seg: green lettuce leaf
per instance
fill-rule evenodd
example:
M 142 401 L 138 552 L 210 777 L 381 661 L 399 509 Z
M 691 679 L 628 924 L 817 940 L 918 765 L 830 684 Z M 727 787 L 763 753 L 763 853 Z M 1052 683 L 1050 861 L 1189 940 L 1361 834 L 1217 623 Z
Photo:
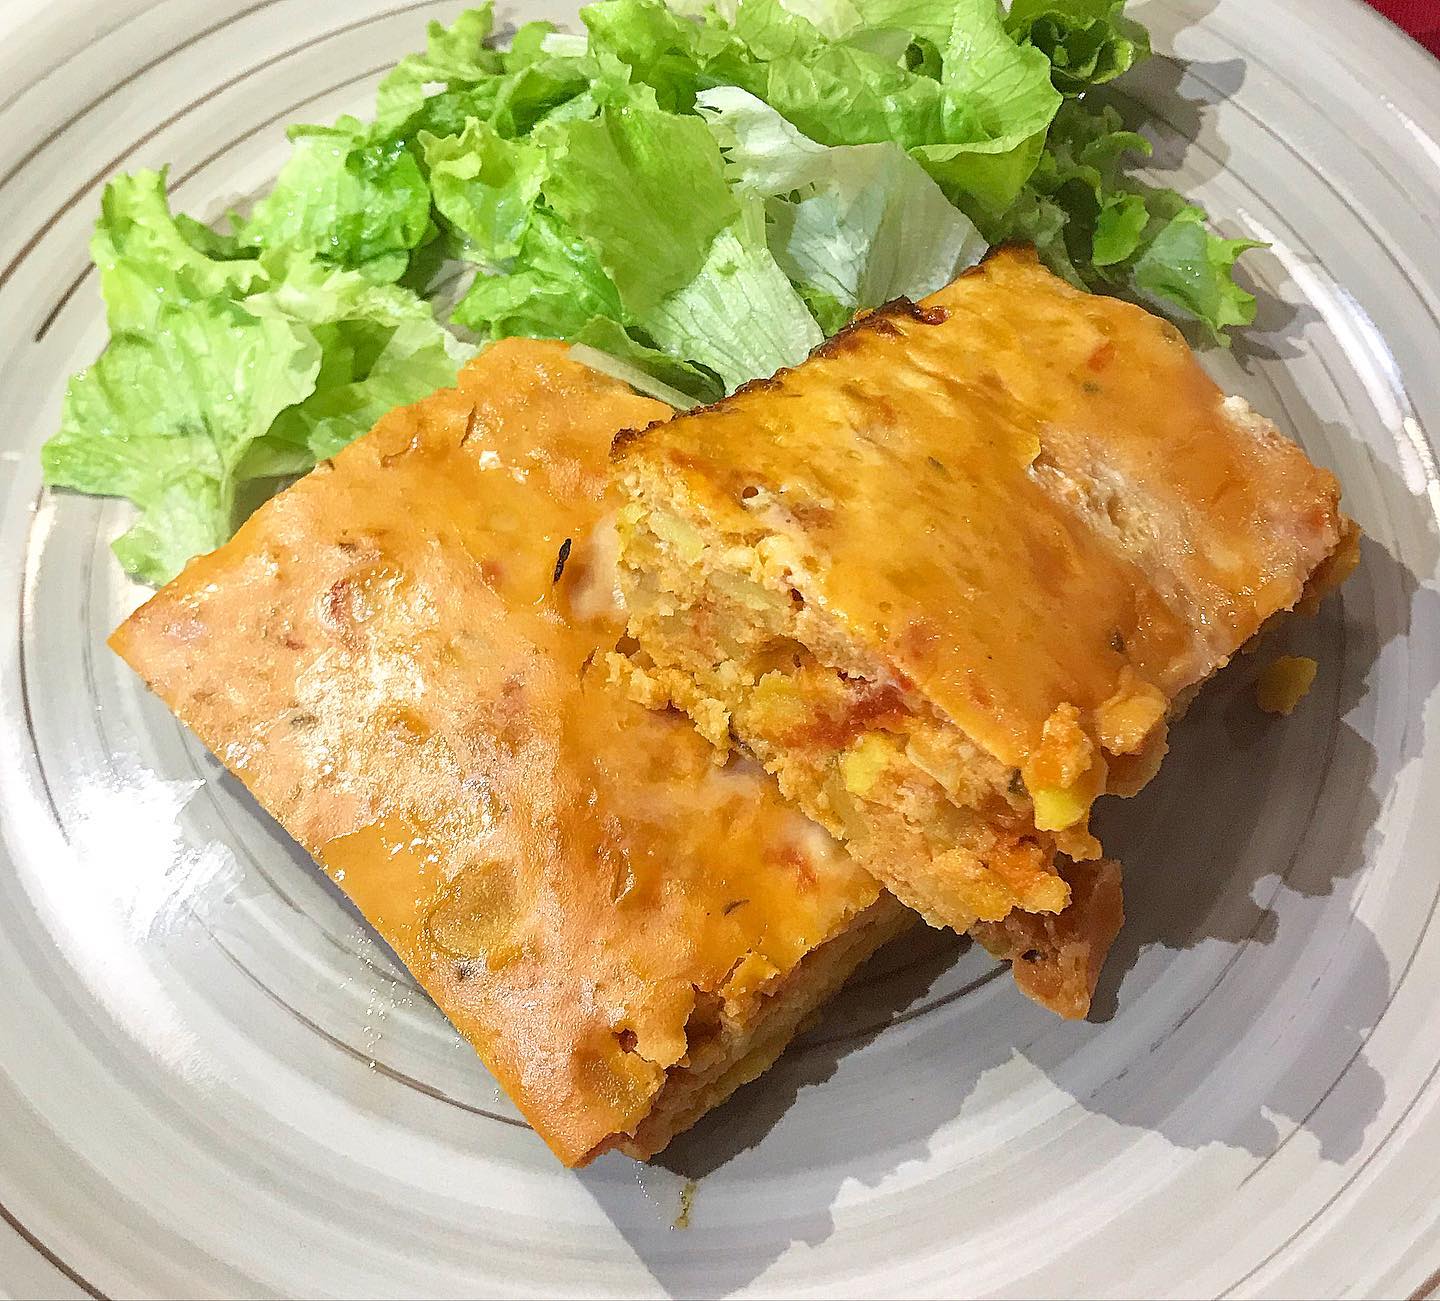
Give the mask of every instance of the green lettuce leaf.
M 48 484 L 103 495 L 128 497 L 140 508 L 136 524 L 113 545 L 125 569 L 150 583 L 169 581 L 191 556 L 218 547 L 234 530 L 239 467 L 248 450 L 285 407 L 309 395 L 320 368 L 321 350 L 312 333 L 291 320 L 255 317 L 235 302 L 214 298 L 159 309 L 152 331 L 120 331 L 93 367 L 74 376 L 67 390 L 60 431 L 43 447 L 42 464 Z
M 801 283 L 795 285 L 797 292 L 818 323 L 823 334 L 828 337 L 846 326 L 854 317 L 854 311 L 829 294 L 811 285 Z
M 715 235 L 738 216 L 738 202 L 724 181 L 720 150 L 702 121 L 638 104 L 606 109 L 595 119 L 565 123 L 550 135 L 554 142 L 544 189 L 545 200 L 570 229 L 581 233 L 614 285 L 630 318 L 641 317 L 667 294 L 692 281 L 699 272 Z
M 655 0 L 607 0 L 583 11 L 592 44 L 628 65 L 635 80 L 654 88 L 660 106 L 688 113 L 698 94 L 717 86 L 738 86 L 758 96 L 807 136 L 825 145 L 893 142 L 912 152 L 953 198 L 1001 210 L 1015 199 L 1043 149 L 1044 133 L 1061 99 L 1051 82 L 1051 63 L 1042 49 L 1018 44 L 1007 32 L 995 0 L 951 0 L 927 4 L 909 0 L 740 0 L 727 19 L 710 10 L 696 24 Z
M 548 55 L 565 54 L 578 58 L 586 56 L 587 48 L 585 38 L 560 32 L 554 23 L 544 20 L 532 20 L 518 28 L 508 48 L 500 56 L 505 71 L 516 71 L 540 60 Z
M 526 134 L 556 111 L 589 91 L 600 75 L 599 65 L 593 60 L 546 54 L 508 73 L 496 83 L 495 103 L 488 120 L 503 137 L 516 138 Z
M 1064 105 L 1051 126 L 1046 149 L 1029 181 L 1030 190 L 1051 200 L 1065 214 L 1064 233 L 1067 259 L 1075 267 L 1086 267 L 1089 284 L 1124 273 L 1105 270 L 1129 259 L 1136 251 L 1149 218 L 1141 190 L 1122 176 L 1122 165 L 1128 155 L 1149 156 L 1151 146 L 1145 138 L 1125 128 L 1118 112 L 1110 105 L 1095 111 L 1074 100 Z M 985 232 L 993 239 L 1014 237 L 1010 230 Z M 1096 239 L 1101 241 L 1097 256 Z
M 618 319 L 624 314 L 618 291 L 591 247 L 554 211 L 541 205 L 535 209 L 522 239 L 512 272 L 478 276 L 453 313 L 454 322 L 484 337 L 496 339 L 514 335 L 563 339 L 572 337 L 596 317 Z
M 1130 272 L 1133 287 L 1163 308 L 1178 309 L 1206 325 L 1215 337 L 1223 342 L 1226 327 L 1251 324 L 1255 315 L 1255 298 L 1233 280 L 1234 262 L 1245 250 L 1265 246 L 1262 241 L 1222 239 L 1207 229 L 1205 213 L 1172 192 L 1157 192 L 1151 206 L 1174 210 L 1149 239 Z
M 656 0 L 609 0 L 583 8 L 580 15 L 588 33 L 590 53 L 601 54 L 627 67 L 634 82 L 651 87 L 659 107 L 676 112 L 688 112 L 701 85 L 705 63 L 731 44 L 726 36 L 682 16 Z
M 892 142 L 911 152 L 954 200 L 1000 210 L 1013 201 L 1039 158 L 1046 129 L 1060 102 L 1044 51 L 1018 45 L 1008 34 L 994 0 L 951 0 L 944 4 L 858 4 L 865 26 L 836 41 L 827 40 L 817 26 L 782 8 L 776 0 L 740 0 L 735 32 L 763 31 L 766 62 L 745 69 L 732 80 L 765 100 L 804 134 L 826 145 Z M 917 39 L 927 42 L 915 68 L 878 37 L 899 28 L 905 39 L 899 48 L 909 52 Z M 829 12 L 823 17 L 832 30 L 842 30 L 842 22 Z M 933 53 L 934 67 L 924 62 Z
M 1151 219 L 1144 195 L 1120 191 L 1106 194 L 1096 216 L 1091 242 L 1091 262 L 1100 274 L 1130 258 L 1140 245 Z
M 282 447 L 299 449 L 295 462 L 301 470 L 285 469 L 279 473 L 301 472 L 369 430 L 389 409 L 409 403 L 454 382 L 458 368 L 473 352 L 443 328 L 425 302 L 397 286 L 372 284 L 361 274 L 328 267 L 291 254 L 268 261 L 276 276 L 270 288 L 245 300 L 245 309 L 260 317 L 290 320 L 308 327 L 322 347 L 322 365 L 312 393 L 280 414 L 265 436 L 263 451 L 275 453 Z
M 771 105 L 808 137 L 827 145 L 894 141 L 908 148 L 943 139 L 942 120 L 945 96 L 942 86 L 932 78 L 914 75 L 898 64 L 864 50 L 844 45 L 823 45 L 804 58 L 791 56 L 763 66 L 763 76 L 749 75 L 741 84 Z
M 167 200 L 165 171 L 143 171 L 117 176 L 102 192 L 101 214 L 89 247 L 99 275 L 111 330 L 151 328 L 163 306 L 197 301 L 219 294 L 242 295 L 265 280 L 259 262 L 244 256 L 238 242 L 188 219 L 173 217 Z
M 371 265 L 373 279 L 397 279 L 408 265 L 409 254 L 432 233 L 430 192 L 419 163 L 404 141 L 387 136 L 353 118 L 342 118 L 332 127 L 307 126 L 291 129 L 295 148 L 272 189 L 238 230 L 241 239 L 265 249 L 296 249 L 342 266 L 356 268 Z
M 642 328 L 668 353 L 695 361 L 720 377 L 728 393 L 751 379 L 770 376 L 783 367 L 799 364 L 823 339 L 819 326 L 767 247 L 762 200 L 754 197 L 744 202 L 738 219 L 716 236 L 699 272 L 691 282 L 665 297 L 641 318 Z
M 494 25 L 489 5 L 462 14 L 450 28 L 432 23 L 426 52 L 409 56 L 383 81 L 377 99 L 376 135 L 393 141 L 414 142 L 423 131 L 438 138 L 460 135 L 471 118 L 487 123 L 507 139 L 525 135 L 546 116 L 586 91 L 600 73 L 595 60 L 578 55 L 559 58 L 545 46 L 555 27 L 547 22 L 526 23 L 515 35 L 511 49 L 501 52 L 486 46 Z
M 429 25 L 426 52 L 408 55 L 383 79 L 377 95 L 377 117 L 382 120 L 408 116 L 418 110 L 427 96 L 425 87 L 437 82 L 448 88 L 479 83 L 502 71 L 504 64 L 501 56 L 486 45 L 493 31 L 493 3 L 484 4 L 461 14 L 449 28 L 437 21 Z
M 380 332 L 362 322 L 338 324 L 315 333 L 326 340 L 327 355 L 334 349 L 348 365 L 348 374 L 340 367 L 309 398 L 280 414 L 270 438 L 278 442 L 305 445 L 311 463 L 335 454 L 370 429 L 390 410 L 416 401 L 455 382 L 459 363 L 458 344 L 431 320 L 414 319 Z M 367 352 L 385 335 L 378 353 Z
M 737 88 L 723 87 L 701 93 L 696 103 L 727 155 L 727 172 L 740 188 L 769 197 L 769 246 L 790 280 L 807 289 L 829 323 L 904 295 L 915 299 L 940 288 L 983 255 L 986 244 L 971 221 L 953 206 L 923 168 L 894 143 L 825 147 L 806 138 L 762 101 Z
M 73 378 L 65 397 L 60 430 L 41 452 L 46 481 L 53 486 L 131 499 L 140 510 L 135 524 L 115 545 L 124 568 L 147 581 L 165 582 L 193 555 L 218 546 L 265 493 L 263 482 L 304 472 L 366 430 L 386 411 L 451 382 L 469 351 L 437 324 L 429 305 L 408 291 L 320 261 L 293 246 L 244 257 L 240 242 L 170 214 L 161 173 L 116 178 L 106 193 L 94 241 L 114 337 L 95 365 Z
M 537 203 L 547 167 L 544 151 L 529 141 L 506 141 L 491 125 L 472 119 L 461 135 L 438 138 L 422 131 L 419 138 L 429 175 L 434 204 L 450 227 L 462 237 L 467 258 L 494 266 L 517 256 Z
M 1122 289 L 1168 312 L 1200 321 L 1219 342 L 1229 326 L 1248 324 L 1254 317 L 1254 298 L 1233 281 L 1235 259 L 1247 249 L 1261 246 L 1256 241 L 1225 240 L 1207 230 L 1205 213 L 1172 190 L 1150 187 L 1125 173 L 1127 155 L 1149 156 L 1149 141 L 1126 128 L 1113 105 L 1094 109 L 1079 101 L 1068 101 L 1056 116 L 1044 154 L 1024 192 L 1007 211 L 993 219 L 982 217 L 981 230 L 993 243 L 1016 239 L 1034 243 L 1048 266 L 1080 287 L 1108 291 Z
M 1013 0 L 1007 19 L 1007 28 L 1019 43 L 1040 49 L 1047 57 L 1056 89 L 1067 95 L 1077 95 L 1094 86 L 1110 82 L 1151 53 L 1148 34 L 1144 27 L 1124 15 L 1125 0 Z
M 1046 132 L 1062 100 L 1051 84 L 1051 66 L 1043 51 L 1016 45 L 1004 28 L 994 0 L 955 0 L 950 35 L 941 48 L 943 66 L 940 83 L 946 91 L 940 141 L 915 144 L 914 154 L 953 199 L 973 213 L 977 209 L 998 210 L 1014 200 L 1041 157 Z

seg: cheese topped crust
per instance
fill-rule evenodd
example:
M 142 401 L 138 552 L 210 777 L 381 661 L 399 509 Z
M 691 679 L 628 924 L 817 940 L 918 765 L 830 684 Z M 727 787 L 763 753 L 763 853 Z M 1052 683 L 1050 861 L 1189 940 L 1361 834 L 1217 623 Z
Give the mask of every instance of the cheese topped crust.
M 1054 855 L 1091 859 L 1101 852 L 1086 822 L 1097 794 L 1138 790 L 1160 764 L 1171 705 L 1219 668 L 1273 616 L 1300 603 L 1308 581 L 1354 547 L 1335 478 L 1207 376 L 1175 327 L 1129 303 L 1077 291 L 1042 268 L 1032 250 L 1004 249 L 920 304 L 891 304 L 839 334 L 804 363 L 708 408 L 618 440 L 615 460 L 630 499 L 622 518 L 622 574 L 640 652 L 631 657 L 641 696 L 682 705 L 719 746 L 738 739 L 779 775 L 783 790 L 856 847 L 891 890 L 932 920 L 963 928 L 1017 908 L 1053 913 L 1070 897 Z
M 649 1115 L 671 1074 L 693 1066 L 692 1018 L 702 1013 L 710 1039 L 727 1025 L 737 1046 L 804 959 L 878 903 L 901 913 L 827 833 L 780 801 L 772 780 L 751 763 L 721 765 L 684 717 L 644 709 L 608 680 L 604 657 L 624 629 L 616 593 L 608 450 L 615 430 L 666 418 L 670 410 L 571 360 L 560 345 L 513 339 L 493 346 L 462 371 L 458 386 L 385 417 L 372 432 L 260 509 L 222 549 L 198 559 L 114 634 L 112 645 L 330 873 L 475 1048 L 557 1155 L 572 1165 L 625 1140 Z

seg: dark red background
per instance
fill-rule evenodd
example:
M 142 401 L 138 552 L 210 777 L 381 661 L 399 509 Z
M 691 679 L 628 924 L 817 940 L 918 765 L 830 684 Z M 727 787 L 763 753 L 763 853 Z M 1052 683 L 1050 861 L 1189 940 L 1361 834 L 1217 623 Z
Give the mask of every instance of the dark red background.
M 1374 8 L 1407 31 L 1435 54 L 1440 55 L 1440 0 L 1369 0 Z

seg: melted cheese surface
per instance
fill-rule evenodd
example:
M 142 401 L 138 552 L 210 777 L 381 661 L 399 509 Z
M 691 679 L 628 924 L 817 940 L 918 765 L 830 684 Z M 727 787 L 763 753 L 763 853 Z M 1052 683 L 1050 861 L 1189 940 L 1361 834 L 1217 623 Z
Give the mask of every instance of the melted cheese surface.
M 112 644 L 341 885 L 482 1057 L 557 1154 L 572 1164 L 645 1117 L 669 1067 L 686 1060 L 686 1022 L 701 990 L 743 1021 L 760 991 L 877 898 L 878 889 L 823 831 L 787 808 L 758 768 L 714 765 L 712 750 L 683 717 L 643 709 L 606 681 L 603 659 L 624 628 L 616 600 L 607 458 L 614 432 L 665 418 L 669 410 L 574 362 L 556 345 L 514 339 L 490 348 L 463 371 L 458 386 L 388 416 L 368 435 L 262 508 L 225 547 L 196 561 L 116 632 Z
M 1344 532 L 1337 483 L 1270 427 L 1222 397 L 1173 326 L 1127 303 L 1074 290 L 1042 268 L 1031 251 L 1006 248 L 922 303 L 882 309 L 833 339 L 805 364 L 621 445 L 618 456 L 673 473 L 709 522 L 751 543 L 778 535 L 796 568 L 796 586 L 1001 761 L 1023 770 L 1033 791 L 1065 757 L 1048 753 L 1045 730 L 1074 711 L 1083 730 L 1117 754 L 1136 753 L 1162 724 L 1165 700 L 1214 671 L 1274 613 L 1296 603 L 1307 577 L 1337 546 Z

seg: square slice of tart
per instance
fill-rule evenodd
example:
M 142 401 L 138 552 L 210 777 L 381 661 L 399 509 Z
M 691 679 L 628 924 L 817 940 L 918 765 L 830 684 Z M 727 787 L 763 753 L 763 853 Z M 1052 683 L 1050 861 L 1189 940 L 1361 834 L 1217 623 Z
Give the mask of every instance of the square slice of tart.
M 373 431 L 265 505 L 218 551 L 198 559 L 113 634 L 112 645 L 343 889 L 478 1053 L 561 1161 L 579 1166 L 610 1147 L 646 1158 L 774 1061 L 801 1024 L 867 955 L 914 920 L 828 833 L 781 800 L 773 781 L 750 761 L 721 765 L 684 716 L 645 709 L 610 680 L 603 657 L 621 634 L 608 454 L 616 430 L 661 419 L 668 409 L 571 360 L 561 345 L 513 340 L 491 347 L 461 373 L 458 386 L 386 416 Z
M 847 842 L 881 882 L 932 922 L 978 933 L 1007 956 L 1015 937 L 994 928 L 1014 913 L 1060 915 L 1082 880 L 1115 899 L 1088 915 L 1118 921 L 1118 881 L 1063 870 L 1102 852 L 1088 825 L 1092 801 L 1103 792 L 1134 794 L 1155 772 L 1166 750 L 1167 720 L 1267 622 L 1344 577 L 1356 554 L 1354 526 L 1339 512 L 1339 484 L 1263 418 L 1217 389 L 1173 325 L 1121 300 L 1080 292 L 1048 272 L 1029 249 L 1005 248 L 922 303 L 898 302 L 860 319 L 802 363 L 708 408 L 618 438 L 613 459 L 628 501 L 620 516 L 621 570 L 632 642 L 612 668 L 641 702 L 682 707 L 715 745 L 753 753 L 806 812 Z M 1043 922 L 1014 921 L 1009 930 L 1049 934 Z M 1071 977 L 1092 963 L 1071 949 Z

